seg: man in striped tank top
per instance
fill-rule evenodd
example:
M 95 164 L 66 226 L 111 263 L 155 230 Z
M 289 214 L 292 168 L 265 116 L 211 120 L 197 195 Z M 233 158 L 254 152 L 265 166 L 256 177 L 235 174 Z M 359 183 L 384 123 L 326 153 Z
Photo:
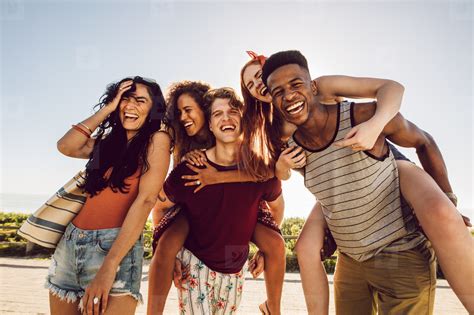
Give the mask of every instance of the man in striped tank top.
M 319 103 L 317 97 L 317 87 L 311 79 L 305 57 L 299 51 L 284 51 L 272 55 L 264 65 L 262 78 L 272 95 L 273 103 L 280 111 L 285 119 L 298 127 L 290 141 L 302 147 L 308 159 L 304 171 L 305 185 L 321 203 L 327 224 L 334 237 L 340 252 L 337 263 L 334 281 L 336 309 L 337 314 L 398 314 L 432 314 L 436 281 L 434 253 L 428 241 L 418 229 L 412 210 L 407 206 L 400 194 L 398 172 L 392 152 L 388 148 L 386 139 L 405 147 L 415 147 L 425 169 L 441 187 L 450 188 L 446 170 L 441 154 L 429 135 L 398 114 L 385 127 L 372 149 L 367 151 L 333 145 L 337 141 L 343 139 L 351 128 L 368 120 L 375 114 L 376 102 L 355 104 L 344 102 L 336 106 L 325 106 Z

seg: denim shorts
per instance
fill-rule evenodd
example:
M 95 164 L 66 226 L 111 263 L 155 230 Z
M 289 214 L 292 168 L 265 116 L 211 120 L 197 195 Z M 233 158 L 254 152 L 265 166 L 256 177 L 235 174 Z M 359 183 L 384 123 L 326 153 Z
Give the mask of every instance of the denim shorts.
M 71 222 L 67 227 L 65 232 L 58 245 L 52 257 L 51 262 L 46 280 L 45 286 L 54 295 L 61 299 L 71 303 L 83 297 L 85 289 L 94 278 L 120 231 L 120 228 L 92 230 L 83 230 L 76 227 Z M 109 295 L 114 296 L 130 295 L 138 301 L 142 303 L 142 297 L 139 291 L 141 281 L 143 257 L 144 249 L 142 235 L 122 260 L 117 271 L 115 280 L 110 291 Z

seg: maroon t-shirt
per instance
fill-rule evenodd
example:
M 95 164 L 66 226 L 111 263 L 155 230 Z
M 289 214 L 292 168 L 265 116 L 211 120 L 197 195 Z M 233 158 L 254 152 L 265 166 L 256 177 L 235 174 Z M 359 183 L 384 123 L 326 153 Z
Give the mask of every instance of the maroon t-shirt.
M 184 187 L 185 180 L 181 179 L 182 175 L 196 174 L 186 166 L 184 161 L 176 167 L 168 177 L 164 185 L 164 190 L 167 196 L 175 203 L 183 205 L 183 209 L 190 225 L 190 230 L 184 246 L 212 270 L 223 273 L 237 273 L 242 269 L 248 257 L 249 245 L 257 220 L 258 207 L 261 200 L 272 201 L 276 200 L 281 194 L 281 183 L 278 179 L 274 178 L 265 182 L 255 183 L 251 182 L 227 183 L 206 186 L 198 192 L 194 193 L 195 186 Z M 236 170 L 235 166 L 229 167 L 218 165 L 209 161 L 210 164 L 220 171 Z

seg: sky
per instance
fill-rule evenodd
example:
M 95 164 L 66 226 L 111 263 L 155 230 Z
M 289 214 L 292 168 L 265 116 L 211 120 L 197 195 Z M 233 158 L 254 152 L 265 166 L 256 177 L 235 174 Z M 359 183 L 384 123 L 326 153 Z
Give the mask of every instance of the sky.
M 281 50 L 298 49 L 307 57 L 312 77 L 337 74 L 394 79 L 406 87 L 401 111 L 404 116 L 432 135 L 443 153 L 453 188 L 459 199 L 459 209 L 474 209 L 473 194 L 473 135 L 473 71 L 473 3 L 469 1 L 341 1 L 337 0 L 327 1 L 196 1 L 164 0 L 139 1 L 85 0 L 42 1 L 24 0 L 1 0 L 0 6 L 0 193 L 51 194 L 84 165 L 86 160 L 75 160 L 61 155 L 56 148 L 56 141 L 74 124 L 89 116 L 107 84 L 127 76 L 139 75 L 156 79 L 164 90 L 173 82 L 181 80 L 203 80 L 215 87 L 228 86 L 239 89 L 239 71 L 248 58 L 245 50 L 252 50 L 267 55 Z M 283 184 L 287 216 L 307 216 L 316 200 L 304 187 L 301 176 L 294 172 L 291 179 Z M 406 155 L 417 162 L 415 150 L 402 150 Z

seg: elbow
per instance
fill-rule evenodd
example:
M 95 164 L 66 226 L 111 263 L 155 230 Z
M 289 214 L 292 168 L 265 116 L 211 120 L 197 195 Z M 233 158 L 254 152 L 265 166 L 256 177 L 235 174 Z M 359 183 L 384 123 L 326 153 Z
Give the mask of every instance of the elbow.
M 71 156 L 72 153 L 71 150 L 67 144 L 61 138 L 57 143 L 57 147 L 58 151 L 64 155 L 69 156 Z
M 434 138 L 428 133 L 424 131 L 423 130 L 421 139 L 419 142 L 416 146 L 416 150 L 417 154 L 423 153 L 428 151 L 432 148 L 436 147 L 436 144 Z
M 389 85 L 398 90 L 399 92 L 404 93 L 405 89 L 404 85 L 403 85 L 400 83 L 396 81 L 390 80 L 389 81 Z

